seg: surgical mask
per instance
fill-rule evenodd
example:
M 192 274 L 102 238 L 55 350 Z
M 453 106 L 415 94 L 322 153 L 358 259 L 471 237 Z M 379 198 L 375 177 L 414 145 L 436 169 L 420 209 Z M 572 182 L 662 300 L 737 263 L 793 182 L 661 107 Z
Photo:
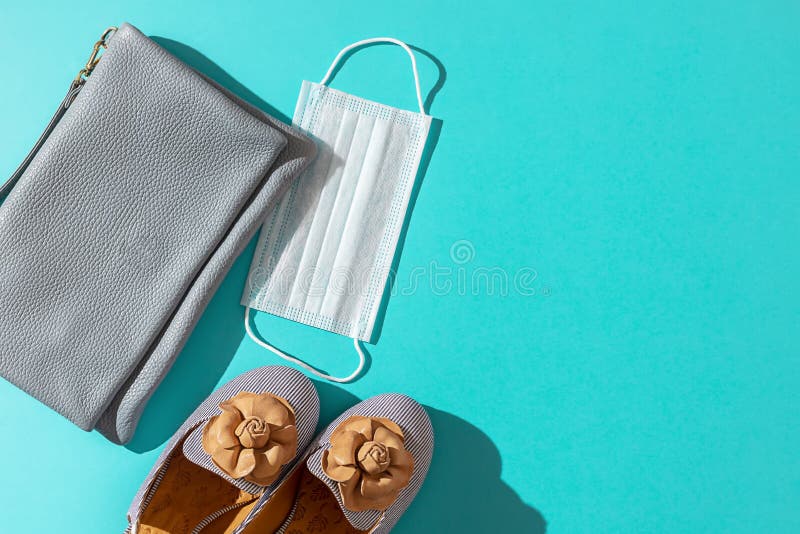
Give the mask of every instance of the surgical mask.
M 357 377 L 364 367 L 365 357 L 361 342 L 372 342 L 396 251 L 431 124 L 431 117 L 425 114 L 415 56 L 407 44 L 392 38 L 376 38 L 357 42 L 344 48 L 336 57 L 321 83 L 303 82 L 292 123 L 318 142 L 317 159 L 292 186 L 263 226 L 243 299 L 246 331 L 257 344 L 323 378 L 337 382 L 347 382 Z M 348 94 L 327 86 L 338 64 L 349 51 L 365 45 L 383 42 L 397 44 L 409 54 L 414 77 L 419 113 L 398 109 Z M 353 338 L 360 362 L 356 371 L 344 379 L 330 376 L 278 349 L 258 336 L 251 327 L 251 308 Z

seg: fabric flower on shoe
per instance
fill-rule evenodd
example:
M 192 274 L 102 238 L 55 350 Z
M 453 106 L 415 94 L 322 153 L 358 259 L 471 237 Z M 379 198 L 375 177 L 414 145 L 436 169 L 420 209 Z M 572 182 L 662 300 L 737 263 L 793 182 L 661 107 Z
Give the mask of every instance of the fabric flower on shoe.
M 396 499 L 399 493 L 410 481 L 414 466 L 414 459 L 404 446 L 405 439 L 401 428 L 389 419 L 377 417 L 352 416 L 339 424 L 330 437 L 330 448 L 323 452 L 322 467 L 325 474 L 338 483 L 344 507 L 350 511 L 359 512 L 367 510 L 386 510 Z
M 297 449 L 297 430 L 294 410 L 286 400 L 268 393 L 260 394 L 242 392 L 220 404 L 221 414 L 211 418 L 203 430 L 202 446 L 217 467 L 232 478 L 237 479 L 241 478 L 262 486 L 267 486 L 276 480 L 282 467 L 295 457 Z

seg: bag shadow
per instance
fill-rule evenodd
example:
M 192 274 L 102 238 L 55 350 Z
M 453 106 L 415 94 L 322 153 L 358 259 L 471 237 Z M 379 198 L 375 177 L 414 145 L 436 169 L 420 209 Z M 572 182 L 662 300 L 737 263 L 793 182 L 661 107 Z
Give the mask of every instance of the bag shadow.
M 166 50 L 188 65 L 202 74 L 210 78 L 242 99 L 281 121 L 287 124 L 291 124 L 291 118 L 268 103 L 235 79 L 226 71 L 203 54 L 190 46 L 174 40 L 158 36 L 152 36 L 151 39 Z
M 147 404 L 140 420 L 133 438 L 125 447 L 139 454 L 155 449 L 165 442 L 204 399 L 212 392 L 232 360 L 241 342 L 243 335 L 243 309 L 239 303 L 242 290 L 249 268 L 249 258 L 253 253 L 255 244 L 251 243 L 245 251 L 236 261 L 205 310 L 188 341 L 168 373 Z
M 421 532 L 492 532 L 499 529 L 530 534 L 545 534 L 547 526 L 544 517 L 538 510 L 522 501 L 515 491 L 501 479 L 501 459 L 498 449 L 487 435 L 469 422 L 449 413 L 426 406 L 435 431 L 435 448 L 431 467 L 420 492 L 393 532 L 398 534 Z M 318 433 L 346 410 L 362 400 L 339 386 L 321 381 L 313 380 L 320 397 L 321 409 Z

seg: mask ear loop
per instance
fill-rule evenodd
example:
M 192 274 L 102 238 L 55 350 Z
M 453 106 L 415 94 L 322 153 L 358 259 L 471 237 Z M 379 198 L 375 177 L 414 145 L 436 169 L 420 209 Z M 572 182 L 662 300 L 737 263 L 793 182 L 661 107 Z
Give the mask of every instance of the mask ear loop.
M 342 378 L 329 375 L 324 373 L 301 360 L 289 355 L 258 337 L 252 329 L 250 315 L 251 308 L 246 305 L 244 322 L 247 334 L 258 345 L 285 360 L 295 364 L 305 369 L 316 376 L 332 382 L 341 383 L 349 383 L 360 375 L 365 365 L 366 357 L 361 343 L 357 338 L 353 338 L 354 346 L 360 358 L 359 366 L 351 375 Z
M 342 49 L 335 58 L 325 76 L 320 83 L 320 85 L 328 85 L 338 64 L 347 53 L 352 50 L 369 44 L 378 43 L 389 43 L 397 45 L 403 48 L 408 54 L 410 58 L 414 77 L 417 99 L 421 115 L 427 115 L 424 106 L 421 92 L 420 83 L 416 59 L 415 55 L 410 47 L 404 42 L 394 38 L 388 37 L 378 37 L 359 41 L 349 45 Z

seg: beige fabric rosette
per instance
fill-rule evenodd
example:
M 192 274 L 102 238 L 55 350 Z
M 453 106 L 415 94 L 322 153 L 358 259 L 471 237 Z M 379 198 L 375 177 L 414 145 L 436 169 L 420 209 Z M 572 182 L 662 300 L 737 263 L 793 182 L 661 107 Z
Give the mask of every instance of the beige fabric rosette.
M 258 485 L 267 486 L 276 480 L 282 467 L 295 457 L 297 450 L 297 430 L 294 410 L 285 399 L 267 393 L 261 394 L 242 392 L 220 404 L 221 414 L 210 419 L 203 431 L 202 446 L 217 467 L 234 479 L 242 478 Z
M 344 506 L 348 510 L 358 512 L 369 510 L 386 510 L 396 499 L 400 491 L 409 483 L 414 467 L 414 460 L 411 454 L 405 449 L 403 432 L 398 425 L 389 419 L 377 417 L 352 416 L 340 423 L 331 435 L 329 449 L 324 451 L 322 458 L 322 466 L 324 473 L 338 484 Z

